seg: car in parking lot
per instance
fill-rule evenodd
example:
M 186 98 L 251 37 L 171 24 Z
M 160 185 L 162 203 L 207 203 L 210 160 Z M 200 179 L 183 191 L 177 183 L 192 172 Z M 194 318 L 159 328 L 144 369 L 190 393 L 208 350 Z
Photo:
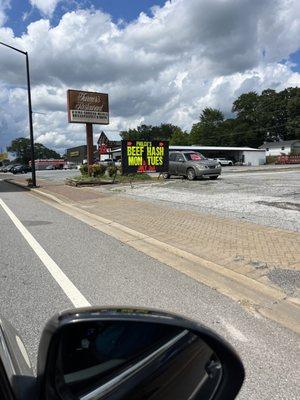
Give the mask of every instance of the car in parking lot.
M 8 172 L 12 172 L 12 170 L 15 166 L 16 168 L 16 164 L 9 164 L 7 165 L 3 167 L 2 166 L 1 172 L 7 173 Z
M 11 169 L 11 172 L 14 174 L 22 173 L 23 174 L 27 173 L 31 171 L 31 168 L 27 165 L 17 165 L 15 166 Z
M 113 165 L 117 167 L 121 166 L 121 163 L 119 159 L 114 158 L 114 159 L 107 158 L 105 159 L 100 161 L 100 163 L 104 165 L 109 166 Z
M 45 170 L 53 170 L 56 168 L 52 165 L 49 165 L 45 167 Z
M 233 165 L 233 161 L 229 159 L 223 158 L 219 157 L 221 158 L 215 158 L 214 160 L 218 162 L 221 166 L 231 166 Z
M 182 176 L 187 178 L 189 180 L 193 180 L 197 178 L 202 178 L 207 177 L 212 180 L 217 179 L 221 172 L 221 168 L 220 164 L 216 161 L 210 160 L 205 157 L 200 153 L 193 151 L 187 151 L 183 152 L 170 152 L 169 157 L 169 168 L 168 172 L 164 173 L 164 176 L 167 180 L 172 175 Z

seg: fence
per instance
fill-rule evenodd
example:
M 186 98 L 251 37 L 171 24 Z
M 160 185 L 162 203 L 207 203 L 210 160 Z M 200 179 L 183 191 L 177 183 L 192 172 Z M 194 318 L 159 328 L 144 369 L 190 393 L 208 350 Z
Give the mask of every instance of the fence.
M 280 155 L 282 156 L 278 156 L 276 163 L 277 164 L 300 164 L 300 155 Z

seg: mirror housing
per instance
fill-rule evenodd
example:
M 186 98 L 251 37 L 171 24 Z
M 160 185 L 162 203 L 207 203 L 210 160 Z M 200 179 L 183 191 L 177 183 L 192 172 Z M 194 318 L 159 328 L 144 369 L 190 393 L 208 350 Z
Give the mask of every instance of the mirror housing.
M 172 358 L 175 354 L 174 345 L 174 340 L 181 340 L 186 335 L 184 346 L 191 343 L 201 342 L 201 358 L 209 348 L 214 355 L 205 360 L 205 372 L 214 384 L 214 388 L 205 386 L 199 397 L 195 388 L 186 399 L 234 399 L 242 386 L 245 374 L 243 364 L 234 349 L 219 336 L 209 329 L 193 321 L 174 314 L 151 309 L 116 307 L 108 307 L 102 308 L 90 307 L 79 309 L 69 310 L 52 317 L 45 327 L 40 342 L 37 369 L 37 374 L 41 399 L 49 399 L 78 398 L 86 400 L 91 399 L 117 399 L 128 398 L 136 400 L 146 399 L 145 392 L 141 391 L 141 387 L 145 390 L 145 381 L 153 390 L 159 386 L 159 378 L 175 365 Z M 114 326 L 120 324 L 134 324 L 139 327 L 146 323 L 150 326 L 160 326 L 172 333 L 174 339 L 168 338 L 163 346 L 143 357 L 146 362 L 142 365 L 140 361 L 134 362 L 117 374 L 115 378 L 111 378 L 105 383 L 101 382 L 101 394 L 97 396 L 81 395 L 77 397 L 73 395 L 62 397 L 61 393 L 68 393 L 67 384 L 55 376 L 56 371 L 62 368 L 57 364 L 62 360 L 61 352 L 64 335 L 76 336 L 76 332 L 86 326 L 105 325 Z M 154 400 L 172 398 L 164 392 L 153 396 Z M 195 373 L 200 381 L 200 371 L 194 367 Z M 172 390 L 172 382 L 178 381 L 178 377 L 171 382 L 167 390 Z M 174 370 L 178 376 L 181 371 Z M 76 376 L 76 372 L 67 376 Z M 157 354 L 164 347 L 163 353 Z M 184 365 L 181 360 L 179 365 Z M 64 378 L 68 375 L 60 375 Z M 207 397 L 203 396 L 207 391 Z M 160 371 L 158 375 L 156 369 Z

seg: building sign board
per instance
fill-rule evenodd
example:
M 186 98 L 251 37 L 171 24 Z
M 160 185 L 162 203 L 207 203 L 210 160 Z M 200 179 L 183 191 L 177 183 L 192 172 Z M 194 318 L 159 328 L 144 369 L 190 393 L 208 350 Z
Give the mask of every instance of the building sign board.
M 122 174 L 146 172 L 167 172 L 169 167 L 169 142 L 164 140 L 158 141 L 122 140 Z
M 105 125 L 109 124 L 109 115 L 108 94 L 75 90 L 67 90 L 68 108 L 68 119 L 69 123 L 83 123 L 100 124 Z
M 8 153 L 6 152 L 2 152 L 4 153 L 0 153 L 0 161 L 2 161 L 6 159 L 8 159 Z
M 109 153 L 109 151 L 108 147 L 104 144 L 103 144 L 99 146 L 99 154 L 105 154 Z
M 70 157 L 76 157 L 80 155 L 80 152 L 78 151 L 72 151 L 69 153 Z

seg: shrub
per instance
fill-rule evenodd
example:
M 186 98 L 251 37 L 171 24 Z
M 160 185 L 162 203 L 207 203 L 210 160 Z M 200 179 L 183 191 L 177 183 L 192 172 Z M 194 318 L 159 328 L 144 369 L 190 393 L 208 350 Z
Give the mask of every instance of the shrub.
M 93 164 L 92 167 L 92 176 L 95 177 L 99 177 L 104 175 L 106 171 L 107 167 L 105 165 L 101 164 Z
M 274 164 L 277 160 L 278 156 L 267 156 L 266 159 L 266 164 Z
M 112 165 L 110 165 L 107 169 L 107 170 L 109 177 L 112 177 L 117 173 L 118 169 L 116 166 Z
M 80 171 L 82 176 L 83 174 L 83 176 L 88 174 L 88 165 L 86 164 L 84 164 L 80 166 Z

